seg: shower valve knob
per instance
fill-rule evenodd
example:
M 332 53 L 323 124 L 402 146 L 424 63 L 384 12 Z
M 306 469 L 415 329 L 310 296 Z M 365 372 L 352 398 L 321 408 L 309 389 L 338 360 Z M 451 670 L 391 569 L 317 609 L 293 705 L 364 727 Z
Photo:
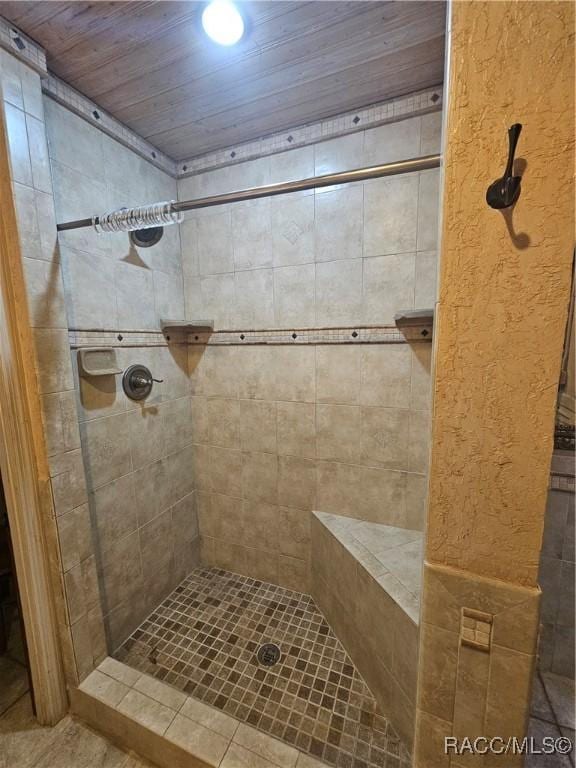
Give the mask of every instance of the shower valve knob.
M 124 391 L 128 397 L 134 400 L 143 400 L 150 394 L 154 382 L 158 383 L 162 383 L 164 379 L 157 379 L 153 377 L 149 369 L 145 366 L 140 364 L 130 366 L 124 373 L 122 381 Z

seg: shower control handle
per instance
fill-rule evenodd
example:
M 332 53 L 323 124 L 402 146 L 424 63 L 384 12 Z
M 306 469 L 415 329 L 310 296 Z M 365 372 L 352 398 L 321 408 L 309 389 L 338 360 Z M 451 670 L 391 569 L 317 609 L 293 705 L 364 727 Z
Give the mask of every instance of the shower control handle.
M 154 382 L 158 383 L 162 383 L 164 379 L 157 379 L 153 377 L 150 371 L 146 366 L 139 364 L 135 364 L 126 369 L 123 375 L 122 383 L 125 394 L 131 399 L 136 400 L 143 400 L 150 394 Z

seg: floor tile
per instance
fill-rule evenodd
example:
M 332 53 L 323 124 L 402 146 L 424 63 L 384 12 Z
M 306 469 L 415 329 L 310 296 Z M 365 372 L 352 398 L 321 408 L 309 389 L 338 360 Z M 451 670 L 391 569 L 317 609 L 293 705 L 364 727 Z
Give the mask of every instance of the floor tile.
M 294 767 L 299 752 L 333 766 L 364 765 L 368 768 L 377 768 L 398 757 L 398 738 L 389 721 L 379 713 L 373 696 L 310 596 L 218 569 L 200 568 L 188 576 L 147 618 L 115 654 L 118 659 L 134 668 L 168 684 L 191 696 L 180 712 L 228 737 L 228 732 L 209 719 L 216 710 L 251 727 L 249 731 L 238 729 L 233 739 L 256 754 L 255 746 L 246 742 L 247 734 L 259 733 L 271 736 L 276 749 L 284 747 L 286 755 L 294 756 L 289 768 Z M 280 659 L 270 667 L 260 664 L 257 654 L 263 643 L 275 643 L 280 650 Z M 410 764 L 405 748 L 401 746 L 399 767 L 405 768 Z M 194 700 L 212 708 L 202 715 L 200 708 L 193 712 Z M 270 762 L 276 759 L 272 752 L 263 752 L 262 757 Z

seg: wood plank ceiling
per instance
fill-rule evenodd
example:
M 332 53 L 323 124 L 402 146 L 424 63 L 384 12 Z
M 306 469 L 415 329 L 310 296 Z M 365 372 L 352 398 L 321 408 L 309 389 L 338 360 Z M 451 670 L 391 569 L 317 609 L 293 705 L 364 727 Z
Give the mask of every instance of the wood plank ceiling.
M 203 2 L 63 2 L 44 0 L 40 2 L 0 2 L 0 14 L 46 48 L 50 70 L 175 159 L 184 159 L 441 83 L 443 78 L 445 2 L 366 2 L 362 0 L 332 2 L 238 1 L 248 23 L 248 33 L 240 43 L 228 49 L 214 44 L 204 34 L 199 23 Z

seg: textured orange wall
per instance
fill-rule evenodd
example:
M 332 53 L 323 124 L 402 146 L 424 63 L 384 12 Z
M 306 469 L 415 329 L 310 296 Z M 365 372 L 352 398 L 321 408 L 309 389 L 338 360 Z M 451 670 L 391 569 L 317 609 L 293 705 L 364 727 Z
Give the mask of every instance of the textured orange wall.
M 573 5 L 565 2 L 479 2 L 453 2 L 446 143 L 439 315 L 437 322 L 433 436 L 428 522 L 427 560 L 525 585 L 536 583 L 551 452 L 556 396 L 568 304 L 574 231 L 573 211 L 574 117 Z M 516 157 L 525 160 L 521 197 L 509 216 L 489 208 L 485 201 L 486 186 L 503 173 L 507 149 L 507 127 L 516 121 L 524 125 Z

